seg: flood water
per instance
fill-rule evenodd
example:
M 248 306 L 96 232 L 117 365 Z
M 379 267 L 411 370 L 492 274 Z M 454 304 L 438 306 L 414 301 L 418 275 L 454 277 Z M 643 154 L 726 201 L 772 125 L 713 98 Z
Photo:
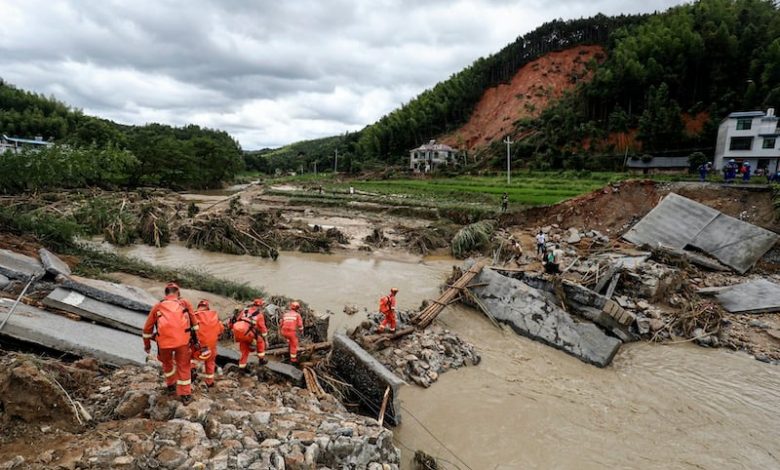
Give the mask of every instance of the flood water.
M 439 318 L 451 329 L 477 346 L 483 357 L 481 365 L 444 373 L 429 390 L 407 385 L 401 394 L 403 424 L 395 429 L 396 443 L 402 450 L 407 469 L 414 449 L 421 449 L 441 459 L 445 469 L 603 469 L 780 469 L 780 369 L 757 361 L 743 354 L 706 349 L 686 344 L 664 346 L 639 343 L 624 346 L 609 368 L 599 369 L 553 349 L 493 326 L 475 310 L 451 306 Z M 278 261 L 203 252 L 172 245 L 161 250 L 139 245 L 120 251 L 161 265 L 198 267 L 219 276 L 266 287 L 269 291 L 302 298 L 320 311 L 327 309 L 340 312 L 345 303 L 374 308 L 377 299 L 391 286 L 400 287 L 399 308 L 415 308 L 422 299 L 435 297 L 453 262 L 447 259 L 425 261 L 385 259 L 368 256 L 319 255 L 282 253 Z M 332 320 L 332 328 L 341 329 L 359 320 L 337 314 Z
M 257 257 L 223 254 L 191 249 L 178 245 L 170 245 L 160 249 L 143 245 L 133 245 L 116 251 L 156 264 L 174 267 L 189 267 L 206 271 L 216 276 L 264 288 L 268 293 L 285 295 L 295 299 L 302 299 L 319 312 L 333 311 L 330 324 L 331 333 L 344 330 L 355 326 L 365 319 L 364 307 L 376 310 L 379 298 L 388 293 L 391 287 L 399 287 L 398 309 L 416 309 L 424 299 L 437 298 L 440 286 L 455 261 L 447 258 L 439 259 L 421 260 L 411 257 L 402 258 L 377 255 L 307 254 L 295 252 L 282 252 L 276 261 Z M 351 316 L 343 315 L 344 305 L 358 306 L 361 312 Z

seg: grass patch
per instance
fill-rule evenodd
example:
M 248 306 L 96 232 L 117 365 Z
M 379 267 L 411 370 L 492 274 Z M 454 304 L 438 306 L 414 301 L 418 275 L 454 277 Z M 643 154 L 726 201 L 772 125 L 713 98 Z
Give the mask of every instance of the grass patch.
M 245 283 L 240 283 L 219 278 L 204 272 L 190 269 L 174 269 L 155 265 L 135 258 L 75 245 L 62 252 L 79 257 L 81 261 L 74 269 L 74 273 L 87 277 L 98 278 L 105 278 L 110 272 L 121 272 L 155 280 L 162 282 L 175 281 L 183 288 L 195 289 L 242 301 L 248 301 L 258 297 L 266 297 L 266 292 L 261 289 L 252 287 Z

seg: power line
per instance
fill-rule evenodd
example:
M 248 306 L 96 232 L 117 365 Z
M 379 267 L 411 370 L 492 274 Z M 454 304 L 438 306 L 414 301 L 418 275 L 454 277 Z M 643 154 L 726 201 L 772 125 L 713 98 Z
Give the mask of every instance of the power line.
M 473 470 L 469 465 L 452 450 L 445 444 L 423 423 L 408 409 L 402 405 L 401 408 L 413 418 L 431 437 L 452 455 L 469 470 Z

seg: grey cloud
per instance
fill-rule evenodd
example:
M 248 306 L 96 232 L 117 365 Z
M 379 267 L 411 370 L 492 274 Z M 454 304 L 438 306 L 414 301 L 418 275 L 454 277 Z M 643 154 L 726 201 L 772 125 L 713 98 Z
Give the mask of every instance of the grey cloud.
M 440 0 L 421 2 L 411 0 L 243 1 L 106 0 L 98 2 L 85 1 L 0 0 L 0 74 L 7 80 L 27 89 L 56 95 L 60 99 L 89 112 L 132 124 L 158 120 L 178 125 L 191 122 L 225 129 L 238 137 L 245 148 L 256 148 L 358 129 L 477 59 L 493 52 L 544 22 L 556 18 L 575 18 L 594 14 L 659 10 L 681 2 L 677 0 L 648 0 L 639 4 L 607 0 L 584 1 Z

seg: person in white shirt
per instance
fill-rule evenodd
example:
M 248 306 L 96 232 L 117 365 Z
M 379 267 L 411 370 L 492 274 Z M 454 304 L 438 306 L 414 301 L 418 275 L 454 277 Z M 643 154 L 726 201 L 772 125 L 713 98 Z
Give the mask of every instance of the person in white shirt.
M 540 230 L 538 234 L 536 235 L 537 253 L 542 255 L 545 253 L 546 249 L 546 237 L 544 233 Z

